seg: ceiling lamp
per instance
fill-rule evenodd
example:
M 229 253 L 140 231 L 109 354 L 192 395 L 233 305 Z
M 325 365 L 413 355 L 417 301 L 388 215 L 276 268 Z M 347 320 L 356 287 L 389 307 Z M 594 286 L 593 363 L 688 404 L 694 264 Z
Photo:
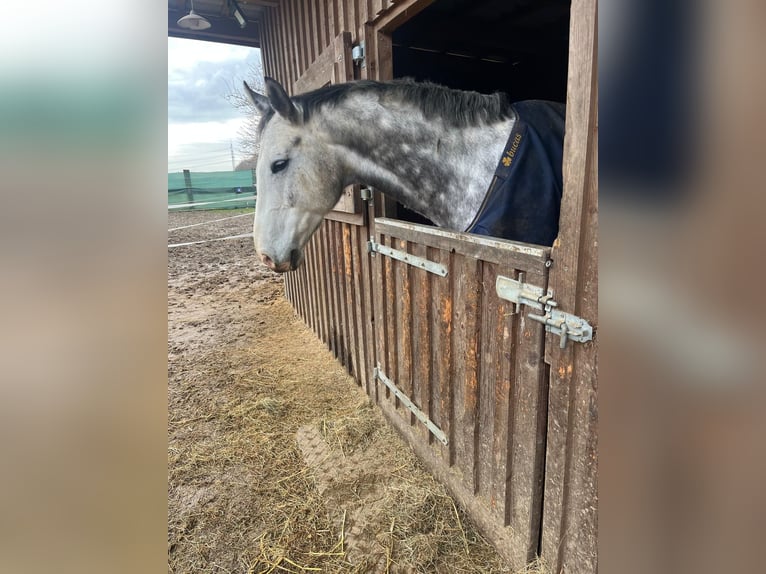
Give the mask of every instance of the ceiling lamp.
M 193 7 L 193 0 L 192 0 L 190 13 L 178 20 L 177 25 L 182 28 L 198 31 L 207 29 L 211 27 L 211 23 L 203 17 L 195 13 Z

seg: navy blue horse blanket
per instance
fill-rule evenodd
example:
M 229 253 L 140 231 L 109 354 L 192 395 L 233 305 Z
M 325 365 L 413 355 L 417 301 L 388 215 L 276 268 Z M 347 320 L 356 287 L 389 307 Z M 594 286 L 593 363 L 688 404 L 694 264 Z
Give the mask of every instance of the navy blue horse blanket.
M 516 115 L 516 120 L 482 206 L 466 232 L 508 239 L 528 243 L 550 246 L 557 237 L 562 189 L 562 172 L 565 106 L 559 103 L 532 100 L 514 103 L 512 107 Z

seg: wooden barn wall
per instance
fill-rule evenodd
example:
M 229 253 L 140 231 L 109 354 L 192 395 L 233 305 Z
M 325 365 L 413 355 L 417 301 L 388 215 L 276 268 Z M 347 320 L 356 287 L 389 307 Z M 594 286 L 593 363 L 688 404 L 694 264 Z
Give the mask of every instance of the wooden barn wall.
M 370 24 L 381 18 L 406 9 L 408 5 L 415 3 L 411 0 L 400 1 L 384 0 L 281 0 L 277 6 L 265 11 L 261 22 L 261 32 L 264 70 L 266 74 L 280 81 L 290 93 L 295 93 L 294 86 L 323 51 L 330 47 L 336 37 L 343 32 L 350 32 L 353 44 L 363 39 L 367 40 L 368 61 L 371 65 L 357 71 L 358 77 L 379 77 L 374 61 L 374 39 L 370 31 Z
M 372 376 L 375 355 L 371 290 L 371 265 L 367 247 L 368 237 L 365 226 L 326 219 L 306 247 L 305 262 L 298 270 L 285 276 L 285 286 L 286 296 L 299 314 L 371 397 L 375 397 L 375 386 Z
M 428 242 L 428 234 L 412 236 L 394 226 L 385 233 L 375 226 L 376 207 L 353 217 L 330 216 L 309 243 L 304 266 L 285 277 L 286 296 L 299 314 L 380 407 L 438 479 L 444 482 L 502 554 L 516 567 L 540 553 L 552 572 L 597 572 L 596 347 L 594 343 L 558 349 L 558 340 L 549 335 L 544 345 L 546 366 L 540 359 L 541 348 L 528 347 L 528 339 L 546 338 L 494 296 L 491 287 L 496 274 L 516 276 L 525 266 L 486 250 L 471 254 L 464 247 Z M 364 77 L 383 79 L 392 78 L 391 60 L 384 57 L 390 45 L 390 30 L 430 2 L 426 0 L 283 0 L 264 12 L 261 29 L 264 70 L 293 94 L 324 83 Z M 560 238 L 551 252 L 550 286 L 563 309 L 583 316 L 596 326 L 597 219 L 596 28 L 597 0 L 572 0 L 571 21 L 565 181 Z M 366 242 L 373 234 L 380 242 L 449 265 L 451 279 L 444 281 L 384 257 L 370 257 Z M 377 364 L 449 437 L 449 447 L 442 446 L 372 375 Z M 347 60 L 348 47 L 366 41 L 367 67 L 352 66 Z M 536 265 L 528 265 L 525 272 L 535 274 Z

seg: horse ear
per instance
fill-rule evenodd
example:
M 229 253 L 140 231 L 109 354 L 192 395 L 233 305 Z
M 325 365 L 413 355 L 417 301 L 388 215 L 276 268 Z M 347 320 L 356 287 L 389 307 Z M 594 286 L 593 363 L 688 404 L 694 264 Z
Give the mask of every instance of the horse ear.
M 271 108 L 268 98 L 252 90 L 247 83 L 248 82 L 243 81 L 245 92 L 251 102 L 259 113 L 263 115 L 268 112 Z
M 276 81 L 271 78 L 265 77 L 266 92 L 270 105 L 277 113 L 292 123 L 296 124 L 300 122 L 300 114 L 298 109 L 292 101 L 282 86 Z

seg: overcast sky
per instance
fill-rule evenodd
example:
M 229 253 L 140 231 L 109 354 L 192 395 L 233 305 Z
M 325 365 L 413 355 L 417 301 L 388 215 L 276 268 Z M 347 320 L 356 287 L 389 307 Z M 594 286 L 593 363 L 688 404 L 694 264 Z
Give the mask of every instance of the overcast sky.
M 252 67 L 260 68 L 260 53 L 258 49 L 208 42 L 174 38 L 168 38 L 168 172 L 176 172 L 187 168 L 193 171 L 215 171 L 232 169 L 230 142 L 233 143 L 236 164 L 244 158 L 238 146 L 239 131 L 244 118 L 243 111 L 236 109 L 225 97 L 234 90 L 239 90 L 243 79 L 250 79 Z

